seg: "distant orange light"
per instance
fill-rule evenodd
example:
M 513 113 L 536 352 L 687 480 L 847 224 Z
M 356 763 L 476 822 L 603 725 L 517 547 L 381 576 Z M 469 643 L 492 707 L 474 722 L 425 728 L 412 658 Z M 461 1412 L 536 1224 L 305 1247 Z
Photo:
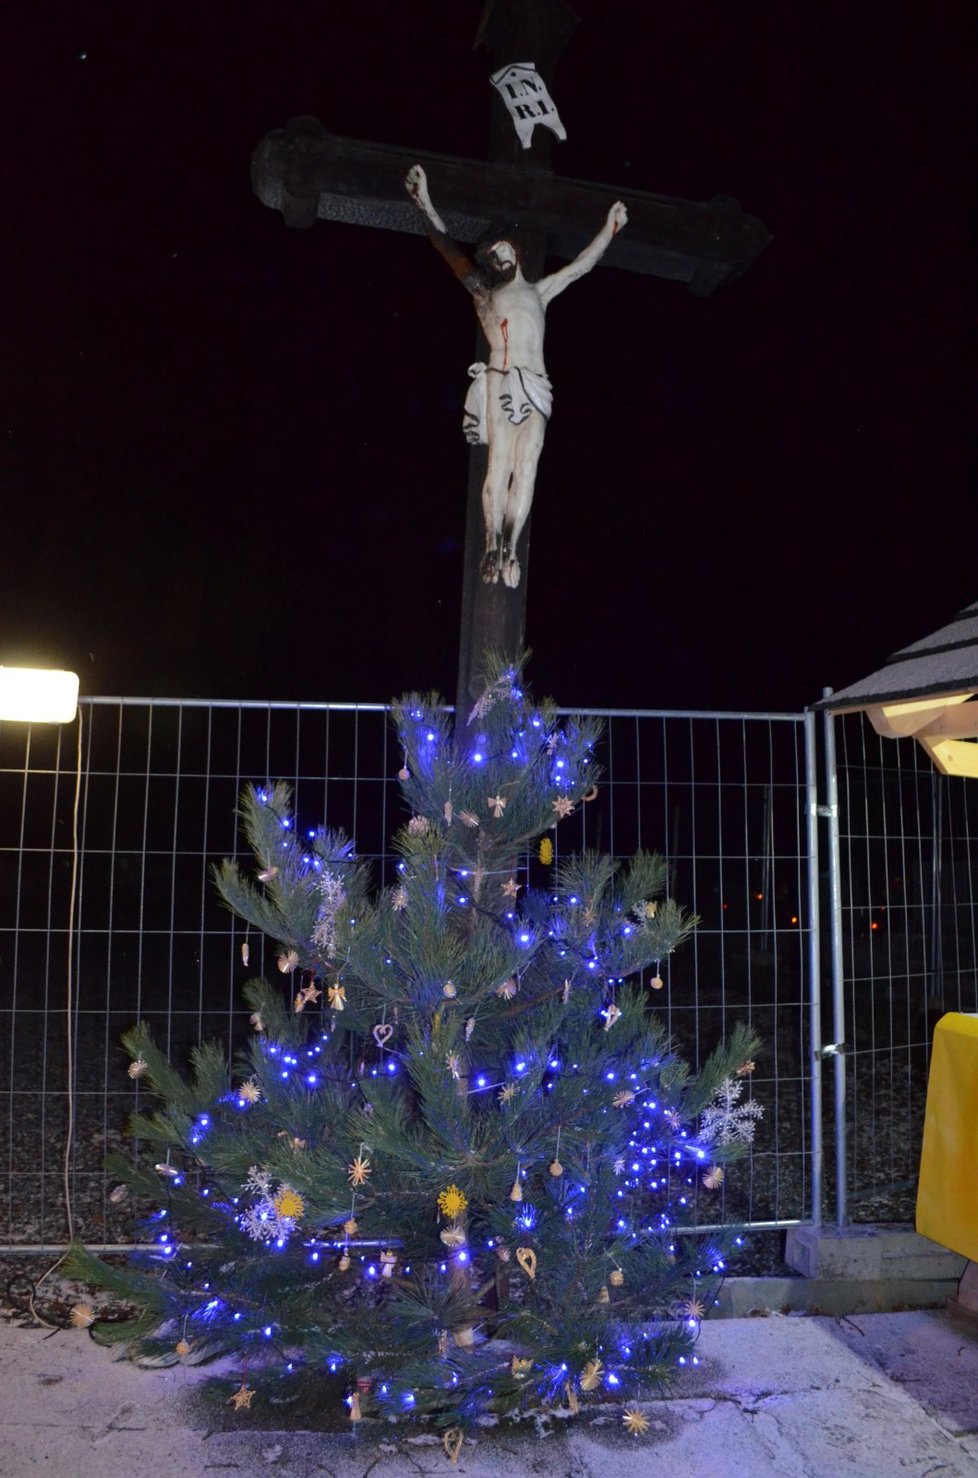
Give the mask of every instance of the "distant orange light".
M 875 921 L 871 923 L 871 931 L 877 931 L 879 928 L 879 923 Z
M 798 923 L 798 916 L 792 916 L 790 922 L 794 925 Z
M 755 893 L 755 899 L 759 901 L 763 900 L 764 896 L 762 892 Z

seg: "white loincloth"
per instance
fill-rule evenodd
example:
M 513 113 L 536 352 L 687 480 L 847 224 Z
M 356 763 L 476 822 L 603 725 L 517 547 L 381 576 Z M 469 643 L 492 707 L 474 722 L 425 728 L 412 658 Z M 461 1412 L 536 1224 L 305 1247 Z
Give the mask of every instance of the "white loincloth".
M 551 383 L 546 375 L 515 367 L 508 370 L 491 370 L 496 379 L 495 390 L 508 420 L 515 425 L 522 424 L 536 409 L 546 420 L 551 416 L 553 396 Z M 470 444 L 486 444 L 488 440 L 487 427 L 487 373 L 490 367 L 480 362 L 470 366 L 468 373 L 472 381 L 466 396 L 463 415 L 463 433 Z

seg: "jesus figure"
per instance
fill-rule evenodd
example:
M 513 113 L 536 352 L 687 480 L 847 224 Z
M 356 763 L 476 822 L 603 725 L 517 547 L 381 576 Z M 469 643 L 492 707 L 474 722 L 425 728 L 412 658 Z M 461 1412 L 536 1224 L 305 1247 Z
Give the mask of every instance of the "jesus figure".
M 552 405 L 552 388 L 545 369 L 543 351 L 546 309 L 554 297 L 596 265 L 619 229 L 627 223 L 627 213 L 621 201 L 611 206 L 604 225 L 588 246 L 569 265 L 533 283 L 527 281 L 522 274 L 518 244 L 505 229 L 493 229 L 477 249 L 473 262 L 451 238 L 430 199 L 424 168 L 417 164 L 408 173 L 404 185 L 424 217 L 429 237 L 471 295 L 489 350 L 489 360 L 470 367 L 471 384 L 465 401 L 464 430 L 469 442 L 488 444 L 488 464 L 482 495 L 487 547 L 480 567 L 483 580 L 516 588 L 521 577 L 516 548 L 531 507 L 537 466 Z

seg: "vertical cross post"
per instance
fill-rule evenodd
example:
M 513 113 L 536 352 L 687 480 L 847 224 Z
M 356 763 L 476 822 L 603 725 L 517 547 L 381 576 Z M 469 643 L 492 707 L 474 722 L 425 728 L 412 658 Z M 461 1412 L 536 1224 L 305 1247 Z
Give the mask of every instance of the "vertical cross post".
M 464 554 L 458 677 L 456 695 L 456 724 L 459 734 L 480 691 L 479 672 L 485 651 L 496 650 L 515 657 L 524 646 L 530 521 L 525 526 L 516 552 L 523 575 L 515 589 L 502 583 L 488 584 L 481 579 L 480 564 L 485 545 L 485 526 L 482 503 L 482 489 L 487 467 L 487 448 L 475 445 L 470 453 Z M 565 0 L 487 0 L 475 42 L 489 52 L 493 72 L 511 62 L 532 62 L 551 92 L 556 61 L 579 20 Z M 550 174 L 553 134 L 544 127 L 535 128 L 529 149 L 522 147 L 504 104 L 493 89 L 488 160 L 529 173 Z M 542 275 L 546 256 L 546 231 L 537 230 L 520 233 L 524 272 L 532 280 Z M 486 345 L 480 333 L 477 355 L 484 355 Z

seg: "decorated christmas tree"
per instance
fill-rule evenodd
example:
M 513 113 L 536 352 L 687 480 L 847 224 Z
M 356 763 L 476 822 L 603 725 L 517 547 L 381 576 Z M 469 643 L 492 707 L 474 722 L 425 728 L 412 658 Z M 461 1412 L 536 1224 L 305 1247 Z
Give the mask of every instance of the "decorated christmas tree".
M 647 1397 L 692 1361 L 696 1332 L 725 1268 L 725 1236 L 690 1232 L 697 1201 L 715 1202 L 725 1163 L 751 1139 L 759 1109 L 745 1093 L 758 1044 L 739 1027 L 694 1076 L 672 1048 L 654 1011 L 663 962 L 696 925 L 665 893 L 668 870 L 660 857 L 642 852 L 624 863 L 589 851 L 552 864 L 552 829 L 597 793 L 596 723 L 561 719 L 550 702 L 534 703 L 515 667 L 495 663 L 472 715 L 456 731 L 438 698 L 408 697 L 395 707 L 408 819 L 394 840 L 399 861 L 387 886 L 375 886 L 343 833 L 300 828 L 285 784 L 247 789 L 240 810 L 255 869 L 224 861 L 215 885 L 232 911 L 275 942 L 278 977 L 245 985 L 252 1037 L 232 1071 L 220 1043 L 198 1049 L 188 1078 L 170 1065 L 141 1024 L 125 1036 L 131 1068 L 160 1102 L 129 1125 L 140 1154 L 114 1164 L 120 1192 L 146 1211 L 146 1251 L 121 1270 L 75 1248 L 74 1272 L 125 1297 L 136 1317 L 94 1324 L 93 1335 L 152 1365 L 224 1357 L 216 1389 L 243 1418 L 265 1399 L 346 1418 L 428 1416 L 440 1424 L 449 1451 L 479 1415 Z M 624 1407 L 629 1431 L 647 1429 L 640 1408 Z M 527 885 L 528 859 L 546 887 Z

